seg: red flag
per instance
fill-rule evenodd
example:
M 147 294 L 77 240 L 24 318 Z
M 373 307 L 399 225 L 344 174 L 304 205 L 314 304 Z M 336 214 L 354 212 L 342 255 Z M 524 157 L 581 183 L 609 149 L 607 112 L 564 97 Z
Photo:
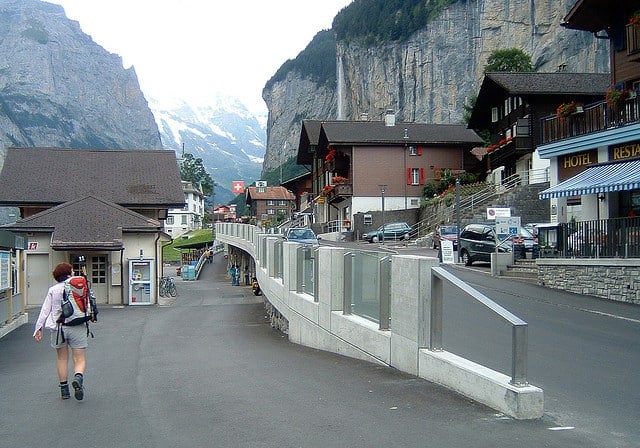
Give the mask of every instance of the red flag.
M 239 194 L 244 193 L 245 189 L 245 185 L 244 181 L 232 181 L 232 192 L 235 194 Z

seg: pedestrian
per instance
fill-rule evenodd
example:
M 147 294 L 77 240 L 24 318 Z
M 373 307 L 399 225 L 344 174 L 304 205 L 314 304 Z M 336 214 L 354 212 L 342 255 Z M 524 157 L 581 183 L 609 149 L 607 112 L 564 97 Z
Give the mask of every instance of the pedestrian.
M 239 266 L 238 267 L 236 264 L 235 269 L 234 286 L 240 286 L 239 280 L 240 276 L 240 271 Z
M 237 266 L 235 264 L 231 266 L 230 273 L 232 284 L 232 286 L 236 286 L 237 281 L 238 279 L 238 275 L 239 275 Z
M 244 271 L 245 286 L 249 286 L 250 284 L 250 274 L 248 265 L 246 265 Z
M 56 265 L 52 274 L 57 283 L 49 288 L 42 305 L 35 327 L 33 336 L 36 342 L 40 342 L 43 337 L 43 330 L 49 330 L 51 346 L 56 349 L 57 358 L 56 364 L 62 400 L 71 398 L 68 380 L 69 347 L 71 350 L 74 374 L 71 384 L 74 390 L 74 397 L 78 400 L 84 399 L 84 389 L 83 384 L 86 365 L 86 350 L 88 346 L 88 338 L 87 329 L 84 325 L 72 326 L 64 326 L 64 341 L 58 335 L 59 326 L 57 322 L 61 315 L 61 302 L 65 286 L 65 280 L 74 275 L 72 264 L 64 262 Z

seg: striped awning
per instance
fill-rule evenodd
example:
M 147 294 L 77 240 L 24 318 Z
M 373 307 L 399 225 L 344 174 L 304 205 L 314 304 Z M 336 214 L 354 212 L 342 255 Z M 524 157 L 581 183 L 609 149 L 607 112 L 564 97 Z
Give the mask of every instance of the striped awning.
M 539 198 L 544 199 L 614 192 L 640 189 L 640 159 L 637 159 L 629 161 L 596 165 L 588 168 L 577 175 L 539 193 Z

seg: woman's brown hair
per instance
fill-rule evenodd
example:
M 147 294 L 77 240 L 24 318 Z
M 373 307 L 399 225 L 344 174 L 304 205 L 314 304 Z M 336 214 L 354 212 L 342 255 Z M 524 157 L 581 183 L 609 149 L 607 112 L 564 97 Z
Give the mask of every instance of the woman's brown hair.
M 61 282 L 65 280 L 72 275 L 73 266 L 69 263 L 63 262 L 56 265 L 53 271 L 52 275 L 57 282 Z

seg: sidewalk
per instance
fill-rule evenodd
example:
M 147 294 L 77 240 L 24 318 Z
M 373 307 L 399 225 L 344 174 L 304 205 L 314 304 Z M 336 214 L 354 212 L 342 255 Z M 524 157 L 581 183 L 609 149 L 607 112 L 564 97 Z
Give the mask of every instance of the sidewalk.
M 232 286 L 226 275 L 226 260 L 216 255 L 214 264 L 206 264 L 198 281 L 176 280 L 179 295 L 172 306 L 103 307 L 90 344 L 86 377 L 86 398 L 83 402 L 59 400 L 53 350 L 44 342 L 37 345 L 32 339 L 32 322 L 0 340 L 0 393 L 4 399 L 0 422 L 1 446 L 29 447 L 49 445 L 55 440 L 69 447 L 293 447 L 432 447 L 451 448 L 480 447 L 566 447 L 595 448 L 596 444 L 578 432 L 548 430 L 556 424 L 549 416 L 537 421 L 516 421 L 436 385 L 389 368 L 298 346 L 270 327 L 260 298 L 253 295 L 249 286 Z M 88 431 L 66 437 L 61 427 L 80 421 Z

